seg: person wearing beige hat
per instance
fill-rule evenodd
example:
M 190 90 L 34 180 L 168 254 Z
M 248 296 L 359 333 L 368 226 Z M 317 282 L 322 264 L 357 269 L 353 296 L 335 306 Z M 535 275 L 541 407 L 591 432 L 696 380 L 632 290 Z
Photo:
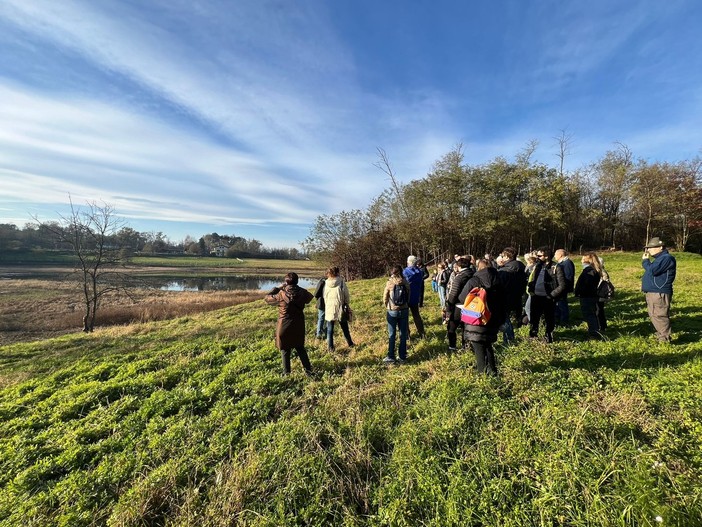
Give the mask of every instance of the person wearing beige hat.
M 669 342 L 671 337 L 670 307 L 673 293 L 673 284 L 676 274 L 676 260 L 667 250 L 664 242 L 658 237 L 652 237 L 646 245 L 642 258 L 642 265 L 644 269 L 644 274 L 642 278 L 642 290 L 645 294 L 649 317 L 656 331 L 657 337 L 660 342 Z

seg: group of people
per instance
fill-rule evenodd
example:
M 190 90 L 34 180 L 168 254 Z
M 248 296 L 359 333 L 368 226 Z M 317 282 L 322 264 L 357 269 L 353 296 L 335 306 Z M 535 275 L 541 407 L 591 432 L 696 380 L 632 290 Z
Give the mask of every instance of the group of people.
M 497 368 L 493 346 L 502 331 L 505 344 L 515 339 L 514 328 L 524 324 L 529 324 L 529 338 L 537 339 L 543 321 L 545 342 L 552 343 L 555 325 L 569 323 L 568 294 L 572 293 L 579 299 L 581 311 L 590 339 L 603 339 L 607 325 L 605 305 L 613 290 L 602 259 L 594 252 L 587 252 L 581 256 L 582 269 L 577 279 L 575 267 L 566 250 L 559 249 L 552 255 L 550 248 L 543 247 L 524 256 L 526 264 L 517 259 L 517 250 L 507 246 L 495 259 L 488 254 L 476 260 L 470 255 L 455 255 L 453 262 L 440 262 L 432 276 L 432 289 L 438 294 L 450 352 L 458 350 L 457 341 L 460 332 L 463 348 L 470 346 L 475 355 L 477 371 L 495 375 Z M 351 314 L 348 288 L 337 267 L 327 269 L 326 277 L 320 280 L 314 294 L 299 287 L 296 273 L 287 273 L 283 286 L 272 289 L 264 298 L 270 305 L 279 305 L 279 316 L 276 338 L 277 345 L 281 352 L 284 373 L 290 373 L 290 352 L 295 349 L 306 371 L 311 374 L 312 370 L 304 345 L 304 305 L 316 297 L 318 313 L 316 335 L 319 340 L 326 337 L 328 349 L 334 350 L 334 328 L 337 321 L 350 348 L 354 346 L 349 329 Z M 425 329 L 420 309 L 423 305 L 425 279 L 431 275 L 416 256 L 410 255 L 404 268 L 399 265 L 392 266 L 381 298 L 386 310 L 388 342 L 384 363 L 401 363 L 407 360 L 407 346 L 410 339 L 409 316 L 411 312 L 417 337 L 424 337 Z M 659 238 L 652 238 L 646 245 L 642 260 L 643 269 L 642 290 L 645 294 L 649 314 L 659 341 L 666 342 L 671 339 L 670 307 L 676 270 L 676 261 Z M 461 319 L 462 306 L 472 291 L 484 289 L 489 319 L 480 324 L 464 324 Z

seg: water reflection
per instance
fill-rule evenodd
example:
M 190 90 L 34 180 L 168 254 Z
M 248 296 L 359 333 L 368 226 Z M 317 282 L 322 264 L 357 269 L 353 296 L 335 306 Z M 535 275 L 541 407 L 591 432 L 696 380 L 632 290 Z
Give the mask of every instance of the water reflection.
M 269 277 L 241 276 L 217 276 L 215 277 L 171 278 L 150 278 L 145 280 L 150 286 L 169 291 L 219 291 L 242 290 L 262 290 L 267 291 L 275 286 L 279 286 L 282 283 L 282 279 L 273 280 Z M 311 288 L 316 286 L 318 279 L 306 278 L 300 277 L 298 286 L 305 288 Z

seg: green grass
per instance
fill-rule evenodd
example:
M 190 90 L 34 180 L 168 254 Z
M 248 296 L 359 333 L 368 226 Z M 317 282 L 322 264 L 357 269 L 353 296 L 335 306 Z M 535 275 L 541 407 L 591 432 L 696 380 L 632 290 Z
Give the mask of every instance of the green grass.
M 0 348 L 0 526 L 282 525 L 411 526 L 636 526 L 671 525 L 683 527 L 702 525 L 702 283 L 702 256 L 678 254 L 673 345 L 656 343 L 639 287 L 641 271 L 638 255 L 608 255 L 607 267 L 617 288 L 617 297 L 609 306 L 611 341 L 585 342 L 585 326 L 557 330 L 555 345 L 529 342 L 522 327 L 517 345 L 498 349 L 499 379 L 476 376 L 471 353 L 447 353 L 435 297 L 426 293 L 427 338 L 413 343 L 408 365 L 387 368 L 381 365 L 386 336 L 381 298 L 383 279 L 350 283 L 352 302 L 357 318 L 350 329 L 359 346 L 351 353 L 328 353 L 310 339 L 309 352 L 319 377 L 307 380 L 295 358 L 292 377 L 282 378 L 273 336 L 277 310 L 258 302 L 190 317 Z M 312 336 L 313 307 L 308 307 L 308 334 Z M 580 316 L 573 302 L 573 318 Z

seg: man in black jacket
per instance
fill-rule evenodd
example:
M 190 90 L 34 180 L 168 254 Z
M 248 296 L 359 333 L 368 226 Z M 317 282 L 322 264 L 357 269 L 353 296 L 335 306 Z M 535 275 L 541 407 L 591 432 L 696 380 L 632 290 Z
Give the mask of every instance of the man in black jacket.
M 516 259 L 517 251 L 511 247 L 506 247 L 497 259 L 502 265 L 498 268 L 500 281 L 503 285 L 504 289 L 506 316 L 504 323 L 501 329 L 503 332 L 504 343 L 507 344 L 515 339 L 514 328 L 511 318 L 513 316 L 518 324 L 521 323 L 522 303 L 522 298 L 526 287 L 527 279 L 524 264 Z
M 470 262 L 464 258 L 460 258 L 454 262 L 453 271 L 453 276 L 451 277 L 446 299 L 447 327 L 447 334 L 449 346 L 449 351 L 453 351 L 457 349 L 457 330 L 461 324 L 461 310 L 457 306 L 459 303 L 459 296 L 465 285 L 474 273 L 470 266 Z
M 537 338 L 540 321 L 543 315 L 546 328 L 546 342 L 553 343 L 553 332 L 555 325 L 555 303 L 565 292 L 567 287 L 566 280 L 562 268 L 554 264 L 551 258 L 551 250 L 547 247 L 543 247 L 535 251 L 538 261 L 529 278 L 527 287 L 531 300 L 530 328 L 529 337 Z

